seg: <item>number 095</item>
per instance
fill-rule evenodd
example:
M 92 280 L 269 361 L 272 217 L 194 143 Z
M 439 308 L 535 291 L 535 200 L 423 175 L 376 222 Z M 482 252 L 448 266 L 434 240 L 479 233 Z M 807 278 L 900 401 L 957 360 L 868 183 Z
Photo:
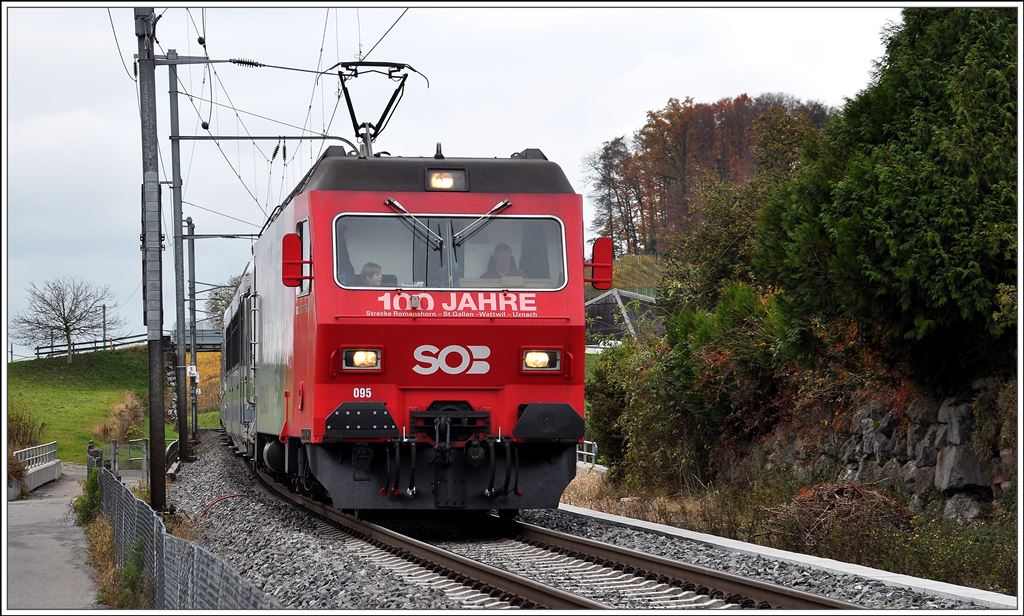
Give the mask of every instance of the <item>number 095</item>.
M 358 399 L 361 398 L 372 398 L 372 388 L 368 387 L 357 387 L 353 389 L 353 397 Z

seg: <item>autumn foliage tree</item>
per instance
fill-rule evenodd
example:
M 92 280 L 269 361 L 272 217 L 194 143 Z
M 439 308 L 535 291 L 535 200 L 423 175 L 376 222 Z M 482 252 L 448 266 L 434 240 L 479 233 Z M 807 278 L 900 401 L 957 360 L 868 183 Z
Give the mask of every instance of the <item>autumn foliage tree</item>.
M 659 291 L 659 305 L 666 314 L 673 314 L 685 306 L 711 308 L 718 300 L 724 285 L 731 281 L 756 283 L 751 259 L 756 247 L 756 231 L 763 209 L 780 183 L 790 178 L 797 167 L 806 142 L 819 133 L 806 109 L 789 110 L 781 105 L 760 114 L 754 121 L 749 147 L 754 159 L 754 174 L 742 183 L 735 183 L 709 171 L 701 180 L 691 208 L 683 218 L 686 229 L 672 244 L 664 260 L 665 277 Z
M 586 158 L 584 163 L 596 208 L 591 231 L 614 238 L 617 255 L 628 254 L 661 255 L 691 229 L 690 211 L 698 206 L 709 186 L 719 185 L 732 186 L 744 184 L 753 176 L 759 163 L 756 150 L 758 119 L 771 110 L 781 110 L 790 115 L 800 114 L 810 125 L 822 127 L 832 110 L 817 102 L 803 102 L 789 95 L 769 93 L 752 98 L 745 94 L 711 103 L 697 103 L 692 98 L 670 99 L 663 109 L 649 112 L 646 123 L 628 141 L 624 136 L 612 139 Z

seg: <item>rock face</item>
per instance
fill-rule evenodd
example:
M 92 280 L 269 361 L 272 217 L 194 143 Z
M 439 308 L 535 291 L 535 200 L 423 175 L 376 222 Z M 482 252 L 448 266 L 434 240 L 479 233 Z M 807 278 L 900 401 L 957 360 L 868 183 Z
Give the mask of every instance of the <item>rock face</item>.
M 1012 468 L 1016 460 L 1015 449 L 1005 449 L 991 461 L 978 459 L 970 444 L 977 425 L 973 407 L 978 394 L 978 387 L 962 395 L 939 400 L 929 395 L 920 395 L 901 416 L 876 403 L 868 404 L 858 409 L 851 417 L 851 434 L 836 451 L 835 459 L 846 466 L 837 473 L 840 480 L 869 482 L 878 481 L 897 492 L 918 508 L 939 500 L 945 515 L 970 520 L 979 515 L 979 500 L 987 500 L 1009 483 L 1004 472 L 991 470 L 1001 463 Z
M 938 454 L 935 472 L 934 484 L 937 489 L 944 493 L 974 489 L 980 490 L 989 489 L 991 484 L 988 474 L 971 449 L 969 445 L 950 445 L 942 449 Z
M 962 493 L 958 493 L 946 501 L 946 504 L 943 511 L 943 515 L 948 518 L 957 518 L 965 520 L 972 520 L 976 518 L 980 515 L 980 509 L 978 501 L 966 494 Z

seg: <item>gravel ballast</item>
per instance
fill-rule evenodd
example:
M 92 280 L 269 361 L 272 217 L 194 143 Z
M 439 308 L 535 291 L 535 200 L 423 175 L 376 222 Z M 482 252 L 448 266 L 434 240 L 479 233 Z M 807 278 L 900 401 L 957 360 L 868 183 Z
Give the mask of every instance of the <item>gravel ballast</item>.
M 559 510 L 524 510 L 518 517 L 523 522 L 663 557 L 780 585 L 849 602 L 869 608 L 890 610 L 930 608 L 943 609 L 979 609 L 977 605 L 888 585 L 880 581 L 851 575 L 842 575 L 761 556 L 738 553 L 683 538 L 616 525 L 593 518 Z
M 323 522 L 268 493 L 227 448 L 219 444 L 219 433 L 202 431 L 202 443 L 196 448 L 197 461 L 182 465 L 177 480 L 169 485 L 168 502 L 190 519 L 196 542 L 227 562 L 236 571 L 289 608 L 318 609 L 458 609 L 463 606 L 439 589 L 415 584 L 361 556 L 342 542 L 324 536 Z M 524 510 L 518 517 L 524 522 L 676 560 L 838 599 L 873 609 L 979 609 L 975 604 L 885 584 L 878 580 L 851 575 L 843 575 L 762 556 L 740 553 L 684 538 L 628 527 L 560 510 Z
M 410 583 L 392 572 L 356 555 L 340 541 L 325 539 L 320 522 L 269 493 L 249 474 L 227 448 L 219 444 L 219 433 L 202 432 L 202 442 L 197 448 L 197 461 L 182 465 L 175 482 L 169 484 L 168 502 L 191 519 L 196 542 L 225 561 L 237 572 L 289 608 L 318 609 L 456 609 L 462 607 L 440 590 Z M 230 497 L 213 504 L 220 497 Z

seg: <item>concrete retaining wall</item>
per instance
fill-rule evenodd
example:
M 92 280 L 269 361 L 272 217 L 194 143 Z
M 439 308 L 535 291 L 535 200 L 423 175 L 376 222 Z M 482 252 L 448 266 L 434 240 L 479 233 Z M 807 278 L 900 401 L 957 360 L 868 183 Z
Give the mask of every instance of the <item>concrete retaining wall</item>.
M 61 473 L 61 462 L 60 459 L 26 469 L 25 478 L 23 482 L 25 490 L 30 492 L 42 485 L 51 481 L 59 480 Z

